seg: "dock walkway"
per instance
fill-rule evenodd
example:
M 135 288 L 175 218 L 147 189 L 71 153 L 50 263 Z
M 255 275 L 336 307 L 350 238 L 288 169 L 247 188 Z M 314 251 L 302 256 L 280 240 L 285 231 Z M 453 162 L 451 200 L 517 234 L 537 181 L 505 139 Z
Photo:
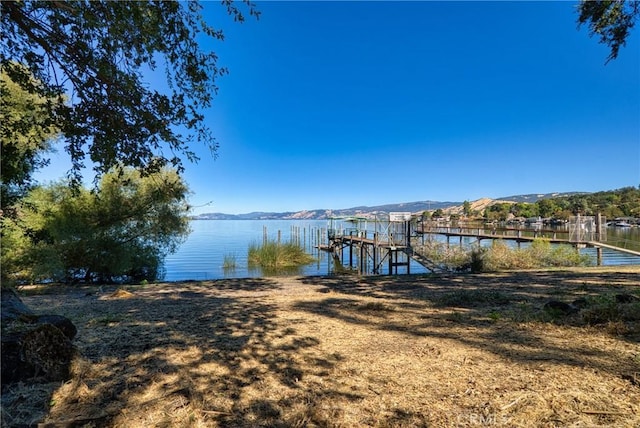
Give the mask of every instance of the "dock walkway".
M 494 224 L 475 225 L 469 224 L 444 225 L 431 221 L 422 223 L 414 218 L 411 213 L 389 213 L 388 219 L 382 221 L 377 217 L 373 220 L 362 217 L 330 218 L 330 226 L 328 230 L 328 244 L 318 247 L 332 254 L 336 263 L 343 265 L 348 263 L 349 268 L 365 273 L 382 274 L 384 265 L 388 263 L 388 274 L 398 274 L 398 267 L 406 267 L 406 273 L 410 273 L 411 259 L 433 272 L 443 270 L 440 266 L 421 253 L 412 245 L 412 241 L 428 235 L 436 235 L 445 236 L 449 246 L 451 238 L 458 238 L 461 246 L 465 237 L 476 239 L 478 243 L 483 240 L 512 240 L 518 243 L 542 240 L 555 244 L 567 244 L 579 248 L 593 247 L 597 249 L 598 265 L 602 262 L 603 248 L 621 252 L 635 256 L 640 256 L 640 251 L 606 243 L 606 228 L 602 217 L 575 216 L 569 220 L 567 229 L 545 229 L 540 222 L 529 228 L 509 227 L 500 227 Z M 349 225 L 338 224 L 334 228 L 334 224 L 341 221 Z
M 446 236 L 447 238 L 454 237 L 464 238 L 463 237 L 475 238 L 479 240 L 487 239 L 510 240 L 518 242 L 530 242 L 541 239 L 556 244 L 563 244 L 596 248 L 605 248 L 636 256 L 640 256 L 640 251 L 625 248 L 609 244 L 596 240 L 597 235 L 591 233 L 581 236 L 577 234 L 573 235 L 568 231 L 563 230 L 547 229 L 492 228 L 437 227 L 416 227 L 416 233 L 421 234 L 432 234 Z

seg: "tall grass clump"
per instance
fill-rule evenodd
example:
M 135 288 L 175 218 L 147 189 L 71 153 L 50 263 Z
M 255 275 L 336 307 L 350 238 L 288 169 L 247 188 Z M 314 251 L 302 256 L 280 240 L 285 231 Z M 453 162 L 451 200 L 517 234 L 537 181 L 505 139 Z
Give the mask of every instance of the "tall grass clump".
M 233 270 L 237 268 L 237 259 L 235 254 L 225 254 L 223 260 L 223 269 L 226 270 Z
M 303 247 L 293 242 L 287 242 L 283 243 L 272 240 L 267 240 L 260 245 L 255 243 L 250 245 L 248 255 L 249 268 L 259 267 L 263 269 L 274 271 L 282 269 L 294 268 L 306 265 L 311 263 L 316 260 L 310 255 L 306 253 Z
M 511 248 L 503 241 L 495 240 L 490 248 L 477 246 L 470 249 L 434 242 L 430 242 L 416 249 L 416 251 L 443 268 L 452 271 L 491 272 L 508 270 L 531 269 L 551 267 L 589 266 L 592 262 L 587 254 L 581 254 L 569 245 L 558 245 L 552 247 L 548 240 L 534 240 L 529 247 L 521 249 Z
M 582 255 L 572 247 L 567 245 L 560 245 L 553 247 L 548 241 L 542 240 L 535 240 L 530 247 L 522 249 L 516 249 L 510 248 L 504 241 L 494 241 L 491 247 L 480 254 L 481 260 L 475 260 L 477 269 L 483 271 L 494 271 L 551 267 L 589 266 L 592 263 L 588 255 Z

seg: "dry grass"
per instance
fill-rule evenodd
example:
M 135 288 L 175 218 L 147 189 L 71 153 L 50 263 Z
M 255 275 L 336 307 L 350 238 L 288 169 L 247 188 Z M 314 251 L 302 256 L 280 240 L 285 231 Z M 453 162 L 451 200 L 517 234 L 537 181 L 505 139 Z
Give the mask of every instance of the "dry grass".
M 25 297 L 26 303 L 36 310 L 69 316 L 79 328 L 76 344 L 82 356 L 74 363 L 72 380 L 64 384 L 19 383 L 2 391 L 2 426 L 16 426 L 42 421 L 50 426 L 163 427 L 391 427 L 450 426 L 569 427 L 597 426 L 630 427 L 640 426 L 640 324 L 634 314 L 591 324 L 581 313 L 562 316 L 546 313 L 541 307 L 550 299 L 570 302 L 580 297 L 594 302 L 617 293 L 640 294 L 639 266 L 555 271 L 446 276 L 357 277 L 353 276 L 228 280 L 153 285 L 127 288 L 128 293 L 84 288 L 47 290 Z M 634 312 L 633 306 L 625 306 L 618 313 Z

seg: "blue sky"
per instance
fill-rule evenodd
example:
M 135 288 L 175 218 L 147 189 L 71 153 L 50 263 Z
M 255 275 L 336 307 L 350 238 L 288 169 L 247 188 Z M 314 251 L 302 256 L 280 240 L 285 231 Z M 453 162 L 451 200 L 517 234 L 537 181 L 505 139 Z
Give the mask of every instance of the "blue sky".
M 617 59 L 605 65 L 609 49 L 588 35 L 587 27 L 578 30 L 574 2 L 259 2 L 260 20 L 249 18 L 244 24 L 233 23 L 218 2 L 204 3 L 207 20 L 225 31 L 225 41 L 206 45 L 218 53 L 221 64 L 231 71 L 217 82 L 221 90 L 205 117 L 220 145 L 218 160 L 213 160 L 207 150 L 199 150 L 201 162 L 186 165 L 186 178 L 193 192 L 191 203 L 197 207 L 213 200 L 211 205 L 194 209 L 194 213 L 211 212 L 292 211 L 427 200 L 456 201 L 530 193 L 607 190 L 640 185 L 640 47 L 637 27 Z

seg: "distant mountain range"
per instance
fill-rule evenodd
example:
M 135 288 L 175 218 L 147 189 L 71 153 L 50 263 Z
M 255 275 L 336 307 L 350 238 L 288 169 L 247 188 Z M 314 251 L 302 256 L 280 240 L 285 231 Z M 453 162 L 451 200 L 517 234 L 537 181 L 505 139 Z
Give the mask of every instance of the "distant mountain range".
M 361 206 L 344 209 L 324 209 L 306 210 L 295 212 L 254 212 L 238 215 L 219 213 L 205 213 L 194 217 L 195 219 L 218 220 L 266 220 L 277 219 L 281 220 L 318 219 L 326 219 L 332 216 L 372 215 L 376 213 L 384 213 L 401 211 L 404 212 L 421 212 L 427 210 L 444 209 L 461 204 L 457 202 L 448 202 L 423 201 L 417 202 L 391 204 L 376 206 Z
M 254 212 L 243 214 L 205 213 L 191 217 L 197 220 L 293 220 L 316 219 L 321 220 L 333 216 L 372 216 L 376 214 L 395 212 L 404 212 L 419 213 L 438 209 L 449 210 L 453 212 L 461 211 L 463 202 L 419 201 L 412 202 L 371 206 L 360 206 L 344 209 L 324 209 L 306 210 L 294 212 Z M 567 192 L 565 193 L 531 194 L 517 195 L 495 199 L 483 198 L 472 202 L 472 209 L 482 209 L 495 203 L 502 202 L 524 202 L 533 203 L 541 199 L 568 196 L 586 192 Z

